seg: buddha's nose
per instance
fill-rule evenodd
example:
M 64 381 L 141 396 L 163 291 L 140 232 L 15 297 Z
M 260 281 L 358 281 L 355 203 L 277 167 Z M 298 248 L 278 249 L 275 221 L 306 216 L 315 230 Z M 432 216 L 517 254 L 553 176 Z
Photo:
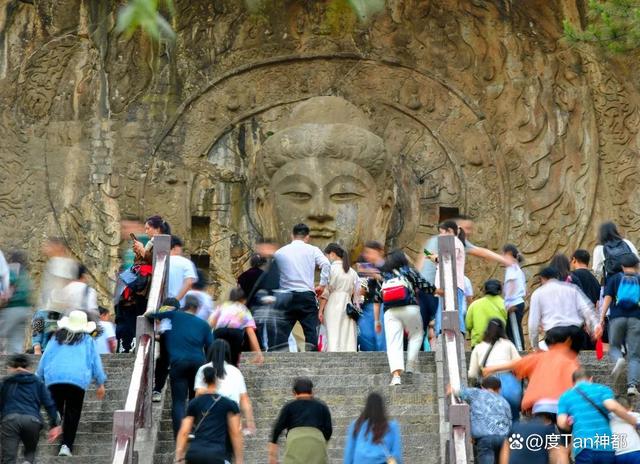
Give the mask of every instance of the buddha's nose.
M 316 221 L 320 223 L 331 221 L 335 218 L 334 217 L 330 209 L 329 203 L 322 197 L 324 196 L 320 196 L 313 205 L 310 210 L 308 217 L 311 221 L 312 220 Z

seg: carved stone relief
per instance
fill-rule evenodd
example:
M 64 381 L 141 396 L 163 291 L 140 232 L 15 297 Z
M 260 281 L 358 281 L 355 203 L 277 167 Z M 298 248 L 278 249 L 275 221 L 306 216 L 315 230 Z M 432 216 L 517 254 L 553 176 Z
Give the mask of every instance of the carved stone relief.
M 176 44 L 153 44 L 138 34 L 127 40 L 112 31 L 114 12 L 88 8 L 85 2 L 67 0 L 54 9 L 50 1 L 8 9 L 0 18 L 0 39 L 7 50 L 0 65 L 0 145 L 4 169 L 0 170 L 0 246 L 24 246 L 36 257 L 40 241 L 47 235 L 62 235 L 90 269 L 103 295 L 107 296 L 117 261 L 117 251 L 123 240 L 115 222 L 161 213 L 187 242 L 187 252 L 208 272 L 219 292 L 229 287 L 244 267 L 257 237 L 273 236 L 284 241 L 292 224 L 300 220 L 312 223 L 317 244 L 338 239 L 356 253 L 365 239 L 376 238 L 417 255 L 439 220 L 441 207 L 454 208 L 477 219 L 473 242 L 495 248 L 510 241 L 522 247 L 531 270 L 557 252 L 593 246 L 597 223 L 608 218 L 617 221 L 630 239 L 640 239 L 640 189 L 634 181 L 639 176 L 638 95 L 624 66 L 611 67 L 590 48 L 568 50 L 561 40 L 560 18 L 570 3 L 534 1 L 527 4 L 460 0 L 387 2 L 387 10 L 363 24 L 321 2 L 290 2 L 280 10 L 251 15 L 239 2 L 176 1 Z M 476 287 L 498 268 L 474 261 L 468 265 Z M 100 20 L 105 29 L 91 34 Z

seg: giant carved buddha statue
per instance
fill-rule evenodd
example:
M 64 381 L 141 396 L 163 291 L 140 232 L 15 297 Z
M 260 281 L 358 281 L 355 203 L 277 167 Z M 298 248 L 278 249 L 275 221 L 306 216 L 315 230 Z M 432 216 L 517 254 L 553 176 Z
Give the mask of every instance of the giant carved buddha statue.
M 366 240 L 376 239 L 384 243 L 395 202 L 395 191 L 388 154 L 383 140 L 371 131 L 369 119 L 362 111 L 341 97 L 324 96 L 311 98 L 295 106 L 284 124 L 264 142 L 258 152 L 254 172 L 253 200 L 262 235 L 276 237 L 284 244 L 288 239 L 293 224 L 304 222 L 311 228 L 311 242 L 321 247 L 330 242 L 338 242 L 350 251 L 357 251 Z

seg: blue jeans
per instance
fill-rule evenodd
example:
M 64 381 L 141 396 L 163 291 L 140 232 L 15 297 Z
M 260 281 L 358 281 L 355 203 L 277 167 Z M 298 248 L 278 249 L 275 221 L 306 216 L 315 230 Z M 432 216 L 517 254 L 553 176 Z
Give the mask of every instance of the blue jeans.
M 588 449 L 583 449 L 576 455 L 574 460 L 575 464 L 615 464 L 616 460 L 615 451 L 599 451 Z
M 609 350 L 609 355 L 614 363 L 619 359 L 623 357 L 621 350 L 622 345 L 626 346 L 626 357 L 628 366 L 627 379 L 627 386 L 640 386 L 640 319 L 631 317 L 627 318 L 623 317 L 616 317 L 609 320 L 609 339 L 610 343 Z
M 476 444 L 477 464 L 495 464 L 499 462 L 499 454 L 503 444 L 505 437 L 500 435 L 491 435 L 476 439 Z
M 358 343 L 360 351 L 386 351 L 386 345 L 384 329 L 383 305 L 380 306 L 380 320 L 382 324 L 382 331 L 379 335 L 375 332 L 374 305 L 372 302 L 367 304 L 363 305 L 363 312 L 357 323 L 358 327 Z
M 458 288 L 457 291 L 458 304 L 459 322 L 459 328 L 462 333 L 466 333 L 465 317 L 467 308 L 465 294 L 464 296 L 464 291 Z M 438 336 L 441 332 L 442 314 L 444 302 L 444 297 L 439 297 L 439 302 L 437 314 L 435 320 L 435 331 Z
M 627 453 L 620 455 L 615 456 L 615 464 L 635 464 L 640 463 L 640 451 L 636 451 L 634 452 Z

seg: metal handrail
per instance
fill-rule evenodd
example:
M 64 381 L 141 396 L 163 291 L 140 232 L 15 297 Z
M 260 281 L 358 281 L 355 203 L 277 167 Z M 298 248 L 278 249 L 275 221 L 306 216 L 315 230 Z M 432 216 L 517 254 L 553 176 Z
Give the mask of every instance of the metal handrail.
M 113 455 L 112 464 L 132 464 L 134 460 L 134 448 L 137 429 L 149 427 L 152 421 L 152 397 L 155 341 L 154 326 L 143 316 L 139 316 L 136 325 L 136 357 L 124 409 L 115 411 L 113 418 Z M 169 261 L 170 235 L 159 235 L 154 237 L 154 248 L 153 271 L 147 306 L 147 312 L 157 311 L 163 301 L 168 277 Z

